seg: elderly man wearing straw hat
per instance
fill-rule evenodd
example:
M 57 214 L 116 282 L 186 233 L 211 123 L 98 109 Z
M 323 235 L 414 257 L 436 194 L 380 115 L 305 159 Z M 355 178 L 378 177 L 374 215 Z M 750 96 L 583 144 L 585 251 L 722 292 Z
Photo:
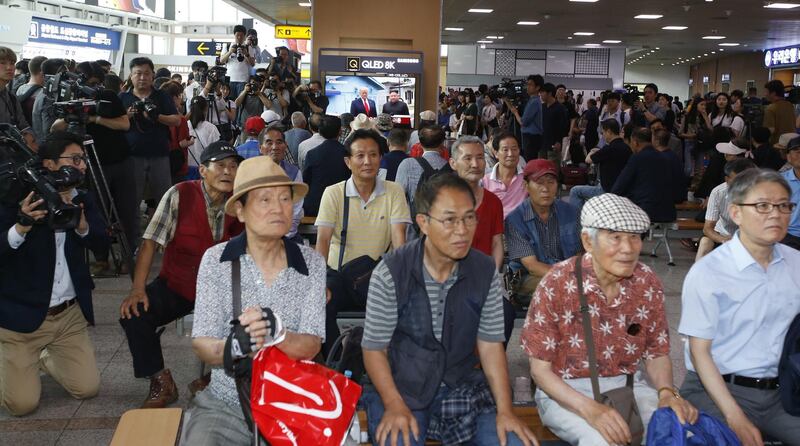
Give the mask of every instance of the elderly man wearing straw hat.
M 642 243 L 641 234 L 648 231 L 651 224 L 647 214 L 627 198 L 611 194 L 603 194 L 587 201 L 581 212 L 582 240 L 586 253 L 556 264 L 540 283 L 533 297 L 521 336 L 522 347 L 530 357 L 531 373 L 537 384 L 536 399 L 542 422 L 561 439 L 571 444 L 601 445 L 631 443 L 636 435 L 617 410 L 600 402 L 602 392 L 625 387 L 632 388 L 633 397 L 641 415 L 640 429 L 647 424 L 656 407 L 672 407 L 681 422 L 694 423 L 698 414 L 696 409 L 680 397 L 673 386 L 672 365 L 669 355 L 669 329 L 665 313 L 663 287 L 654 272 L 638 261 Z M 643 381 L 637 369 L 642 359 L 652 388 Z
M 267 155 L 244 160 L 239 170 L 232 195 L 225 204 L 225 212 L 245 225 L 245 232 L 226 243 L 220 244 L 206 251 L 200 264 L 196 308 L 192 335 L 194 350 L 203 362 L 214 365 L 222 365 L 226 341 L 231 331 L 231 320 L 236 319 L 244 326 L 251 339 L 250 349 L 254 352 L 264 347 L 274 345 L 295 360 L 309 360 L 318 353 L 325 335 L 325 260 L 313 250 L 285 239 L 292 221 L 293 203 L 303 198 L 308 191 L 306 184 L 292 181 L 280 167 Z M 214 368 L 208 389 L 197 394 L 187 428 L 186 444 L 250 445 L 253 437 L 244 420 L 234 380 L 220 368 Z M 231 277 L 238 272 L 241 291 L 240 311 L 234 312 Z
M 158 328 L 190 313 L 195 305 L 197 273 L 201 258 L 206 249 L 241 232 L 243 226 L 223 213 L 223 204 L 231 192 L 241 158 L 235 149 L 226 142 L 218 141 L 208 145 L 201 154 L 199 170 L 202 180 L 182 182 L 170 188 L 163 197 L 145 233 L 139 251 L 131 291 L 120 307 L 120 323 L 125 331 L 133 362 L 134 374 L 136 378 L 150 377 L 150 390 L 143 408 L 161 408 L 177 400 L 178 392 L 169 369 L 165 369 Z M 160 247 L 165 250 L 160 273 L 150 284 L 146 284 L 156 250 Z M 206 383 L 202 378 L 189 385 L 192 390 L 204 387 Z

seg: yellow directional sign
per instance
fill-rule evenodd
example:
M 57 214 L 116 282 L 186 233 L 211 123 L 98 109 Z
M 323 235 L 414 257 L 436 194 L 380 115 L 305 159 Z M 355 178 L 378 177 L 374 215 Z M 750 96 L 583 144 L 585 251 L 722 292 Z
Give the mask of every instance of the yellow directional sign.
M 278 25 L 275 25 L 275 38 L 282 39 L 304 39 L 306 40 L 311 39 L 311 27 L 309 26 Z
M 201 54 L 199 55 L 203 55 L 207 54 L 205 52 L 209 50 L 210 48 L 206 46 L 205 47 L 205 42 L 200 42 L 197 46 L 197 51 Z

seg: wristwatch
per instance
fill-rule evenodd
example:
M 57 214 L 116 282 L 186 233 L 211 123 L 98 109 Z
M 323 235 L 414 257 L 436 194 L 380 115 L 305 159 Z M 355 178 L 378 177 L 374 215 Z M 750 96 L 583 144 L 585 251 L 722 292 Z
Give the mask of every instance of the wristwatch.
M 669 391 L 675 399 L 682 399 L 681 395 L 679 394 L 678 390 L 673 387 L 663 387 L 658 389 L 657 394 L 660 400 L 660 393 L 665 390 Z

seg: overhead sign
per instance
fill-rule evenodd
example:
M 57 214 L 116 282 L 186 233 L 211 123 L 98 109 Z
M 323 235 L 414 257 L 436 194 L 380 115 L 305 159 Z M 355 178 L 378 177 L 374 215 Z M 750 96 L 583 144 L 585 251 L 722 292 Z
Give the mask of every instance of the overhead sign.
M 731 77 L 729 73 L 723 73 L 721 76 L 721 82 L 730 82 L 730 79 Z
M 708 84 L 709 82 L 709 76 L 704 76 L 703 75 L 702 80 L 704 84 Z
M 800 47 L 796 46 L 791 47 L 785 47 L 766 50 L 764 56 L 764 63 L 767 68 L 789 65 L 800 63 Z
M 418 74 L 423 72 L 422 56 L 417 56 L 418 52 L 400 57 L 370 56 L 349 56 L 327 55 L 319 55 L 320 70 L 331 72 L 344 71 L 395 74 Z
M 28 42 L 46 43 L 72 46 L 85 47 L 108 50 L 118 50 L 120 46 L 121 36 L 120 32 L 97 27 L 32 17 L 28 34 Z
M 226 43 L 212 41 L 187 41 L 187 55 L 214 56 L 220 56 Z
M 311 39 L 311 27 L 309 26 L 275 25 L 275 38 L 280 39 L 302 39 L 306 40 Z

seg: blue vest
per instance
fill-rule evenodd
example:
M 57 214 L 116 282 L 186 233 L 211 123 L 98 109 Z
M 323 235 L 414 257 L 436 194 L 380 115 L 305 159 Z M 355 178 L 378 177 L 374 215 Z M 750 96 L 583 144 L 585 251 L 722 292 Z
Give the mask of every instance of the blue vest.
M 458 262 L 457 279 L 447 293 L 441 342 L 437 340 L 433 332 L 431 308 L 425 285 L 423 270 L 423 260 L 425 236 L 415 241 L 410 242 L 386 255 L 383 259 L 393 278 L 397 299 L 398 321 L 388 348 L 388 354 L 394 382 L 406 405 L 412 410 L 425 409 L 431 404 L 442 382 L 451 387 L 462 384 L 467 380 L 479 381 L 485 378 L 482 371 L 476 368 L 480 359 L 475 355 L 481 311 L 488 295 L 495 269 L 493 259 L 472 248 L 466 257 Z
M 549 258 L 545 254 L 541 240 L 533 220 L 526 221 L 524 217 L 526 212 L 533 212 L 530 200 L 526 200 L 519 206 L 505 220 L 529 240 L 538 261 L 547 264 L 551 265 L 572 257 L 578 253 L 581 247 L 577 221 L 578 216 L 575 208 L 571 205 L 560 200 L 554 202 L 555 211 L 558 221 L 559 240 L 562 253 L 564 257 L 560 259 Z

